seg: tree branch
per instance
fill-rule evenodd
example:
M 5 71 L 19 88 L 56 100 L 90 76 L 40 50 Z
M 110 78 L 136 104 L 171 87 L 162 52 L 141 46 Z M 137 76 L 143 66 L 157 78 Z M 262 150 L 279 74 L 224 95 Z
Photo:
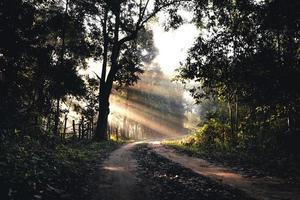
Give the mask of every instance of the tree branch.
M 145 20 L 141 20 L 140 24 L 136 24 L 138 25 L 137 29 L 138 29 L 142 28 L 145 23 L 146 23 L 152 18 L 159 12 L 165 8 L 166 8 L 174 4 L 182 2 L 188 2 L 192 0 L 174 0 L 176 1 L 172 1 L 163 5 L 155 10 L 147 17 L 146 18 Z

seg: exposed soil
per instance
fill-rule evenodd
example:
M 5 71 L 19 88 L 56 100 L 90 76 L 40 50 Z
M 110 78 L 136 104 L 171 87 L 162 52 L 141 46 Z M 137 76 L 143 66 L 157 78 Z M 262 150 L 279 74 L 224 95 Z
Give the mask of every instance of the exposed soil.
M 198 174 L 189 169 L 183 167 L 179 164 L 175 163 L 164 157 L 158 154 L 152 149 L 145 144 L 143 145 L 138 145 L 134 152 L 134 156 L 137 160 L 138 164 L 138 172 L 144 186 L 146 185 L 150 190 L 150 200 L 198 200 L 245 200 L 252 199 L 245 194 L 245 193 L 238 190 L 227 185 L 221 184 L 206 177 Z
M 138 185 L 139 180 L 136 176 L 136 169 L 137 165 L 136 160 L 132 158 L 131 153 L 132 155 L 132 150 L 136 143 L 131 143 L 125 145 L 111 153 L 111 154 L 107 160 L 103 162 L 99 179 L 100 184 L 99 187 L 98 192 L 93 199 L 96 200 L 121 200 L 142 199 L 141 196 L 143 194 L 140 187 Z
M 93 199 L 96 200 L 194 200 L 198 199 L 205 200 L 248 200 L 252 199 L 267 200 L 299 200 L 300 197 L 297 185 L 286 184 L 282 179 L 270 177 L 247 177 L 229 169 L 224 167 L 217 166 L 205 160 L 178 153 L 173 149 L 165 147 L 158 142 L 149 142 L 144 144 L 134 143 L 127 144 L 111 153 L 110 157 L 103 163 L 100 170 L 99 185 L 98 192 Z
M 300 194 L 299 185 L 291 184 L 286 181 L 282 179 L 277 178 L 268 176 L 258 177 L 247 177 L 240 174 L 228 168 L 217 166 L 205 160 L 198 158 L 178 153 L 173 149 L 165 147 L 158 142 L 153 142 L 149 145 L 155 150 L 155 152 L 183 166 L 192 170 L 196 173 L 210 178 L 223 184 L 229 185 L 244 191 L 252 197 L 258 199 L 266 200 L 270 199 L 275 200 L 300 200 Z

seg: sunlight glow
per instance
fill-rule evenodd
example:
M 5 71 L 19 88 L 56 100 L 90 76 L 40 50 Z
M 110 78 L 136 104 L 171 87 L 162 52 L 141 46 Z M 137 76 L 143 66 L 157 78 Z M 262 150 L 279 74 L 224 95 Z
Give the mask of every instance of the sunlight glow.
M 159 51 L 159 55 L 155 58 L 154 62 L 157 62 L 161 67 L 163 71 L 166 75 L 170 76 L 174 75 L 175 69 L 179 67 L 181 62 L 186 58 L 187 52 L 194 42 L 196 37 L 198 34 L 198 30 L 194 25 L 190 24 L 186 24 L 182 26 L 176 30 L 170 30 L 169 32 L 165 32 L 162 26 L 157 24 L 156 26 L 153 26 L 154 39 L 155 45 Z
M 175 69 L 179 67 L 181 62 L 186 58 L 187 52 L 192 45 L 198 33 L 197 29 L 194 24 L 187 23 L 175 30 L 165 31 L 163 25 L 166 19 L 165 15 L 160 15 L 151 22 L 148 27 L 153 30 L 154 44 L 158 50 L 158 55 L 148 67 L 146 65 L 147 71 L 153 67 L 161 68 L 163 73 L 146 73 L 141 76 L 141 80 L 136 86 L 131 88 L 132 91 L 137 93 L 141 92 L 145 92 L 150 96 L 160 98 L 169 99 L 169 101 L 175 101 L 184 97 L 178 95 L 183 94 L 183 87 L 170 82 L 168 78 L 172 77 L 175 73 Z M 183 119 L 171 113 L 164 113 L 156 107 L 153 101 L 151 105 L 141 101 L 137 98 L 128 100 L 120 95 L 112 95 L 110 99 L 111 103 L 110 108 L 109 122 L 116 128 L 127 129 L 126 123 L 131 124 L 129 128 L 134 128 L 136 132 L 145 130 L 144 127 L 154 132 L 158 132 L 161 136 L 176 137 L 185 133 L 184 124 Z M 87 75 L 96 78 L 101 75 L 102 65 L 101 61 L 97 61 L 90 59 L 88 62 L 89 69 L 81 75 Z M 184 12 L 182 14 L 189 22 L 192 16 Z M 131 130 L 127 130 L 130 134 Z M 173 90 L 170 90 L 171 86 Z M 141 133 L 142 135 L 146 133 Z
M 155 118 L 158 118 L 163 114 L 157 110 L 146 105 L 143 105 L 137 101 L 135 101 L 122 99 L 121 100 L 119 96 L 117 101 L 116 98 L 116 96 L 114 94 L 111 98 L 112 105 L 111 109 L 111 113 L 126 114 L 126 116 L 131 115 L 129 114 L 133 112 L 136 113 L 143 113 L 143 115 Z M 174 116 L 170 116 L 166 121 L 167 121 L 174 124 L 179 123 L 179 119 Z M 122 109 L 122 111 L 121 113 L 117 113 L 121 110 L 119 109 Z M 113 107 L 116 106 L 118 107 Z M 124 110 L 125 108 L 125 111 L 123 111 Z
M 181 131 L 176 128 L 171 127 L 164 124 L 164 122 L 159 122 L 152 120 L 142 112 L 138 112 L 133 110 L 129 110 L 125 108 L 122 104 L 114 103 L 113 103 L 111 107 L 112 113 L 117 113 L 118 115 L 122 115 L 127 117 L 127 118 L 132 120 L 148 128 L 156 131 L 160 133 L 161 136 L 168 137 L 178 137 L 178 136 L 183 134 Z M 119 121 L 118 121 L 117 123 L 123 123 Z M 115 120 L 112 122 L 116 122 Z

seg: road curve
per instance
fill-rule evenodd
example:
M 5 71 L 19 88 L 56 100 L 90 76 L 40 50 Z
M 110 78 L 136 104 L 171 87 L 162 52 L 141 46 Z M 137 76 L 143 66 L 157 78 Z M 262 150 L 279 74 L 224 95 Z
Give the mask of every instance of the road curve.
M 157 153 L 162 156 L 176 163 L 178 163 L 184 167 L 190 169 L 196 173 L 203 175 L 223 184 L 226 184 L 239 189 L 246 192 L 252 197 L 259 200 L 300 200 L 300 190 L 298 185 L 292 185 L 288 184 L 283 180 L 278 178 L 272 177 L 253 178 L 242 176 L 242 175 L 227 168 L 223 167 L 219 167 L 205 160 L 198 158 L 189 156 L 182 154 L 177 153 L 174 149 L 164 147 L 160 142 L 149 142 L 149 146 Z

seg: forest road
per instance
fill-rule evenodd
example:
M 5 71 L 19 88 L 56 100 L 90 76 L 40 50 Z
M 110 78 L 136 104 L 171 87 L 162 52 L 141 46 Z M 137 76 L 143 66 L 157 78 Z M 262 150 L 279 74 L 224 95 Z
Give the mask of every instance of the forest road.
M 190 169 L 196 173 L 210 178 L 222 184 L 226 184 L 241 190 L 245 192 L 250 196 L 255 199 L 262 200 L 300 200 L 300 189 L 299 185 L 292 185 L 287 183 L 283 180 L 278 178 L 270 177 L 264 177 L 258 178 L 246 177 L 225 167 L 219 167 L 205 160 L 199 158 L 193 157 L 178 153 L 173 149 L 165 147 L 159 142 L 149 142 L 148 145 L 150 147 L 157 153 L 162 156 L 172 161 L 181 165 L 186 168 Z
M 135 172 L 136 171 L 137 163 L 135 159 L 131 156 L 132 150 L 138 142 L 134 143 L 131 143 L 124 145 L 111 153 L 108 159 L 104 161 L 101 167 L 102 172 L 100 174 L 100 180 L 101 184 L 99 185 L 98 192 L 92 200 L 121 200 L 144 199 L 139 196 L 144 195 L 145 191 L 140 191 L 142 190 L 138 185 L 138 179 Z
M 145 142 L 137 142 L 124 145 L 110 154 L 109 158 L 102 163 L 98 191 L 94 196 L 93 200 L 130 200 L 151 199 L 151 193 L 149 188 L 146 188 L 139 185 L 140 181 L 137 175 L 137 162 L 132 155 L 135 146 L 140 143 L 145 143 L 158 154 L 168 159 L 173 162 L 177 163 L 184 167 L 189 169 L 196 173 L 209 178 L 221 184 L 229 185 L 245 192 L 251 197 L 258 200 L 300 200 L 300 193 L 299 186 L 292 185 L 287 183 L 282 179 L 271 177 L 263 177 L 259 178 L 247 177 L 242 175 L 227 168 L 217 166 L 203 159 L 188 156 L 181 153 L 177 153 L 176 150 L 164 146 L 159 142 L 154 142 L 149 141 Z

